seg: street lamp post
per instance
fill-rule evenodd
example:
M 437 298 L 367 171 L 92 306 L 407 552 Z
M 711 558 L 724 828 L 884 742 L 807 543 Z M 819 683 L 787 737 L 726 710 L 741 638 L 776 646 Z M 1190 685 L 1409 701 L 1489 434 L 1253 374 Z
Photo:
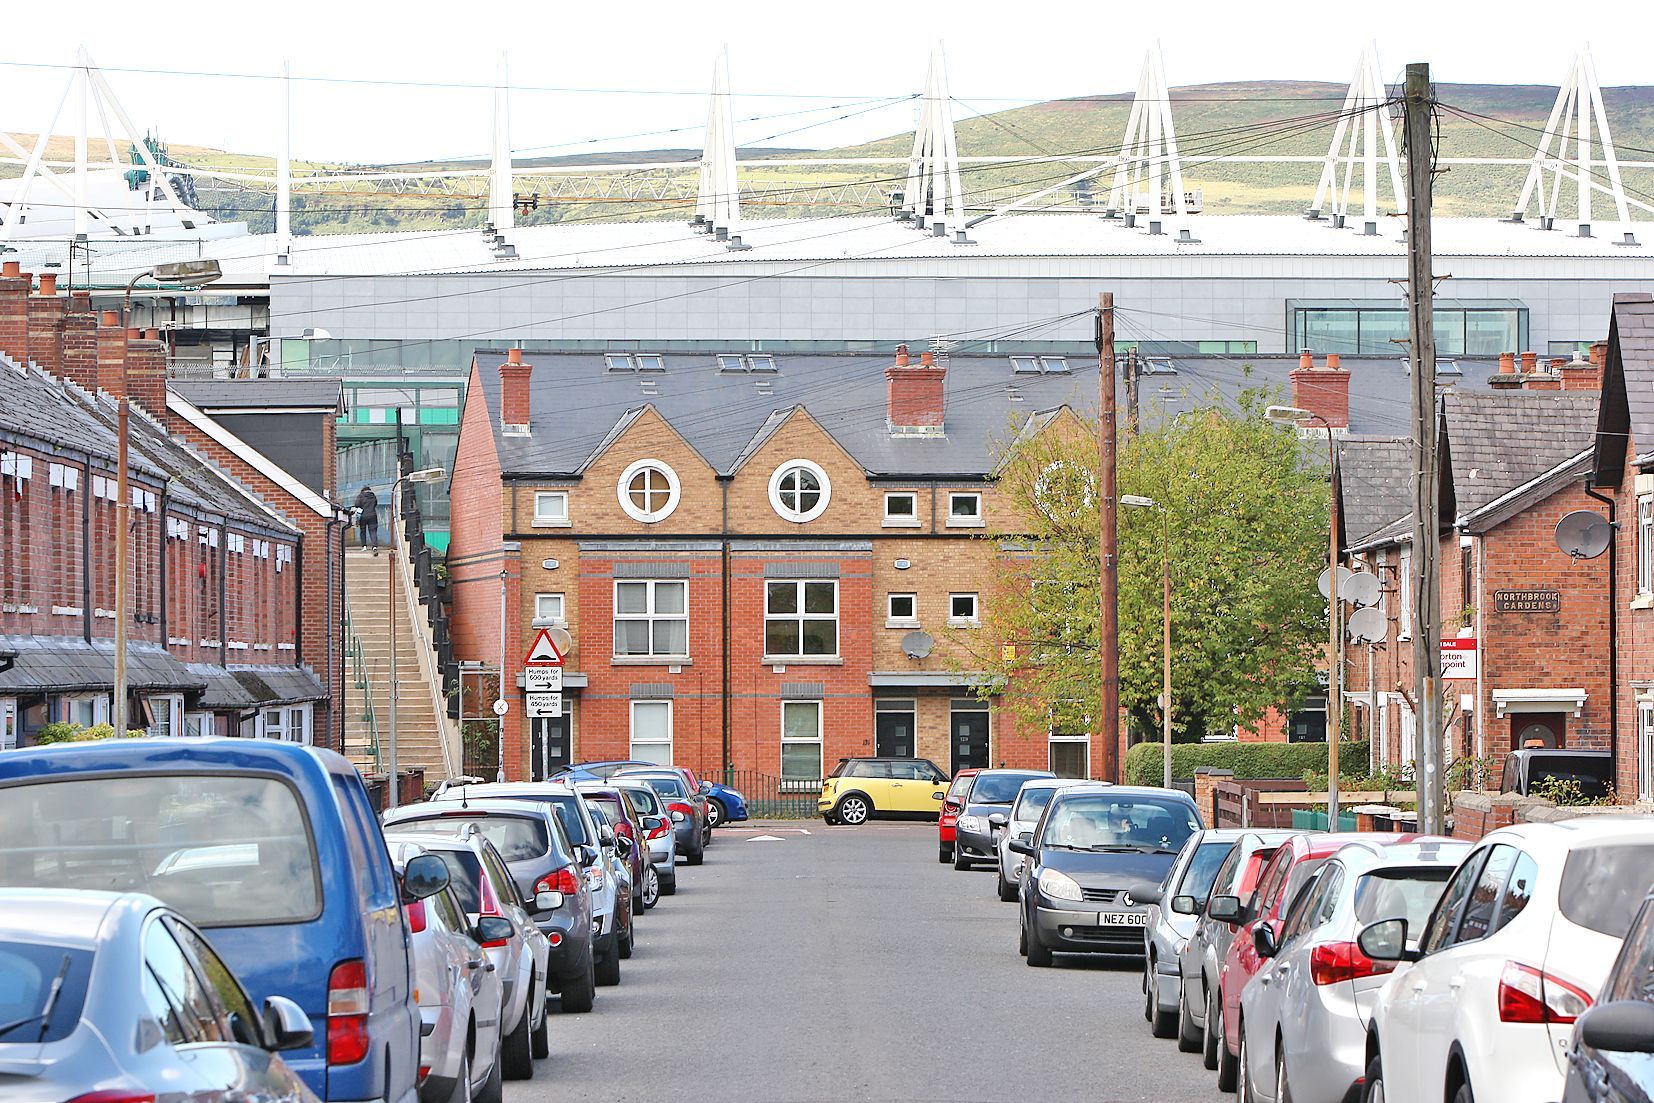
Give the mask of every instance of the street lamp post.
M 1163 753 L 1163 787 L 1170 789 L 1172 782 L 1172 743 L 1173 739 L 1171 677 L 1171 607 L 1170 603 L 1171 585 L 1169 565 L 1170 513 L 1168 504 L 1156 503 L 1154 499 L 1137 495 L 1124 495 L 1119 498 L 1122 505 L 1140 508 L 1159 508 L 1162 514 L 1163 526 L 1162 548 L 1163 592 L 1162 644 L 1163 648 L 1162 675 L 1162 731 Z
M 399 801 L 398 738 L 398 714 L 399 694 L 397 660 L 397 580 L 400 550 L 400 494 L 403 483 L 435 483 L 446 477 L 446 469 L 436 467 L 413 471 L 394 480 L 391 490 L 391 514 L 390 535 L 392 543 L 391 554 L 388 558 L 388 599 L 387 603 L 389 644 L 388 681 L 389 691 L 389 776 L 386 798 L 386 808 L 398 807 Z
M 1272 405 L 1265 410 L 1268 419 L 1277 423 L 1295 425 L 1304 421 L 1319 422 L 1326 433 L 1329 465 L 1329 547 L 1328 580 L 1329 602 L 1327 739 L 1328 745 L 1328 829 L 1337 831 L 1340 810 L 1339 791 L 1339 744 L 1342 720 L 1342 658 L 1343 654 L 1342 599 L 1339 593 L 1337 572 L 1340 558 L 1335 441 L 1334 428 L 1326 418 L 1309 410 L 1295 407 Z

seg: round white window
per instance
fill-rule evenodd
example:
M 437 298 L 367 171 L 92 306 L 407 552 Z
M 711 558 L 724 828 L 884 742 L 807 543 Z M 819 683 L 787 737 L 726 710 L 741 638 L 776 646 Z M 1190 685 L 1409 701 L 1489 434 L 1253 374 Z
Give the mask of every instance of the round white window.
M 825 471 L 815 463 L 802 459 L 789 461 L 776 469 L 770 478 L 769 493 L 773 508 L 784 519 L 799 523 L 813 520 L 824 512 L 829 502 L 831 492 L 830 481 Z
M 653 458 L 634 462 L 623 471 L 616 486 L 619 504 L 627 515 L 640 522 L 653 523 L 663 520 L 674 511 L 680 500 L 680 484 L 675 472 L 667 465 Z

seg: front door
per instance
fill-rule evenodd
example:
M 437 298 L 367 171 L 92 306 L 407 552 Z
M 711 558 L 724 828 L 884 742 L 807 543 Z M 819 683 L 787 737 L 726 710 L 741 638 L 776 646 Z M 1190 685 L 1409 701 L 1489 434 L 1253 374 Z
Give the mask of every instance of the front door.
M 989 734 L 990 730 L 989 713 L 986 709 L 962 709 L 956 706 L 951 713 L 951 772 L 955 774 L 962 768 L 988 768 L 990 764 L 989 757 Z
M 913 711 L 878 711 L 875 716 L 875 754 L 879 757 L 893 757 L 908 758 L 915 756 L 915 716 Z
M 536 781 L 545 780 L 561 768 L 570 764 L 569 718 L 565 706 L 565 715 L 557 718 L 536 718 L 531 721 L 531 778 Z
M 1511 750 L 1517 750 L 1531 747 L 1558 748 L 1565 746 L 1566 717 L 1562 712 L 1550 713 L 1519 713 L 1511 716 Z

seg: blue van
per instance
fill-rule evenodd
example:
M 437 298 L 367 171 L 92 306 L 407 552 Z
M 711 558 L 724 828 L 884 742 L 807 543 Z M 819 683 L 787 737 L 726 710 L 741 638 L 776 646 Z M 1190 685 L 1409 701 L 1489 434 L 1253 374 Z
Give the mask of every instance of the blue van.
M 237 739 L 124 739 L 13 750 L 0 755 L 0 886 L 49 887 L 151 893 L 202 928 L 257 1003 L 274 994 L 295 1000 L 316 1025 L 315 1043 L 283 1057 L 322 1100 L 412 1103 L 416 1095 L 420 1019 L 412 991 L 409 941 L 394 872 L 361 778 L 350 762 L 335 753 L 280 742 Z

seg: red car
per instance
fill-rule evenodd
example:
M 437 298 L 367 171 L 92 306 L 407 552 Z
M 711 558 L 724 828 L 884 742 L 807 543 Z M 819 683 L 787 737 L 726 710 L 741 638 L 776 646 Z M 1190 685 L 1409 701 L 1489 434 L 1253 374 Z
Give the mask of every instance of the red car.
M 957 818 L 963 810 L 966 796 L 976 775 L 981 771 L 977 768 L 963 768 L 956 773 L 943 800 L 938 820 L 939 832 L 939 862 L 950 863 L 954 860 L 954 847 Z
M 1280 845 L 1258 878 L 1258 887 L 1249 904 L 1242 904 L 1240 898 L 1226 897 L 1214 912 L 1215 896 L 1208 903 L 1208 914 L 1222 919 L 1221 911 L 1236 908 L 1239 927 L 1219 971 L 1222 1035 L 1218 1051 L 1217 1079 L 1220 1091 L 1235 1092 L 1238 1071 L 1240 995 L 1247 982 L 1262 969 L 1265 960 L 1256 951 L 1253 932 L 1260 923 L 1269 923 L 1277 934 L 1286 911 L 1312 873 L 1344 846 L 1353 843 L 1367 843 L 1375 846 L 1417 838 L 1411 833 L 1351 833 L 1295 834 Z

